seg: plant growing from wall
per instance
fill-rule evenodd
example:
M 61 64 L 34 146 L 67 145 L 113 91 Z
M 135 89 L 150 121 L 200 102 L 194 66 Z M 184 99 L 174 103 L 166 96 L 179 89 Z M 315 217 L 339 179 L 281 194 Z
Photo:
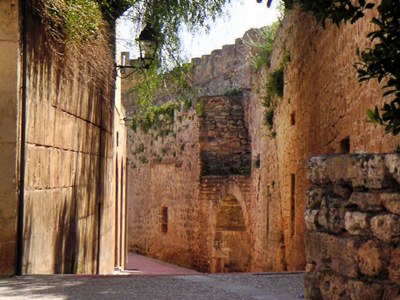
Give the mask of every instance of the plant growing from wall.
M 198 117 L 203 117 L 204 113 L 204 104 L 203 100 L 198 100 L 197 104 L 196 105 L 196 110 Z
M 267 127 L 269 136 L 274 137 L 276 136 L 276 132 L 274 129 L 274 115 L 275 109 L 279 99 L 283 98 L 284 90 L 284 74 L 287 67 L 290 61 L 290 51 L 284 51 L 281 61 L 278 68 L 273 70 L 268 74 L 264 90 L 264 95 L 261 99 L 261 105 L 265 108 L 263 116 L 263 124 Z
M 273 48 L 273 44 L 275 40 L 276 32 L 280 25 L 280 21 L 276 21 L 270 26 L 266 26 L 259 30 L 259 34 L 257 34 L 258 40 L 254 41 L 246 42 L 250 46 L 249 59 L 251 64 L 255 71 L 258 71 L 265 67 L 270 67 L 270 58 Z
M 171 130 L 174 122 L 175 110 L 180 108 L 180 103 L 176 102 L 169 101 L 164 104 L 159 106 L 153 105 L 149 105 L 144 113 L 136 114 L 132 119 L 131 128 L 136 132 L 139 127 L 145 134 L 151 129 L 159 130 L 163 132 L 167 130 Z

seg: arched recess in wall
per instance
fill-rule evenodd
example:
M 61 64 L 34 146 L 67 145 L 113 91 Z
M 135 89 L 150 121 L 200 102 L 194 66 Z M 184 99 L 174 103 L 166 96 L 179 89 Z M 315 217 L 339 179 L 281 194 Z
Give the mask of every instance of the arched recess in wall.
M 227 194 L 220 202 L 216 210 L 216 218 L 213 243 L 212 260 L 212 272 L 222 273 L 233 272 L 243 272 L 247 271 L 250 263 L 250 241 L 242 207 L 239 200 L 231 194 Z

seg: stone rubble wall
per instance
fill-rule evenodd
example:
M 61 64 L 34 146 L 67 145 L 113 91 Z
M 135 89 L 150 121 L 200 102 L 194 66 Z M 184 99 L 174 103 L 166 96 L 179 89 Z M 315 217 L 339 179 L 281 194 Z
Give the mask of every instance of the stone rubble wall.
M 138 128 L 136 133 L 133 129 L 128 129 L 128 181 L 127 185 L 128 207 L 128 250 L 187 267 L 192 267 L 193 238 L 196 225 L 194 221 L 197 205 L 197 197 L 200 169 L 199 163 L 198 126 L 198 118 L 195 109 L 175 111 L 173 126 L 168 134 L 163 134 L 160 129 L 152 128 L 146 134 Z M 168 208 L 168 232 L 162 232 L 160 220 L 162 208 Z
M 307 194 L 307 202 L 305 216 L 305 222 L 308 230 L 305 236 L 307 260 L 305 282 L 308 299 L 397 299 L 400 289 L 400 251 L 398 246 L 400 241 L 400 154 L 353 154 L 351 155 L 321 156 L 313 157 L 308 164 L 308 177 L 312 184 Z
M 200 156 L 202 167 L 202 175 L 218 175 L 241 174 L 249 173 L 251 160 L 249 139 L 248 132 L 244 117 L 245 117 L 243 96 L 230 97 L 226 96 L 222 97 L 204 97 L 200 100 L 203 104 L 203 114 L 200 120 Z
M 204 272 L 229 272 L 229 269 L 217 268 L 218 260 L 222 258 L 223 262 L 222 266 L 226 264 L 229 265 L 230 259 L 230 249 L 228 248 L 225 255 L 221 255 L 216 247 L 217 235 L 217 212 L 220 207 L 223 200 L 229 196 L 233 196 L 240 204 L 245 226 L 244 235 L 242 242 L 244 241 L 247 252 L 251 258 L 253 249 L 251 246 L 253 241 L 252 226 L 252 220 L 249 212 L 250 208 L 251 194 L 251 177 L 235 175 L 237 176 L 202 176 L 200 184 L 199 193 L 198 208 L 196 212 L 196 224 L 198 224 L 196 228 L 195 235 L 197 242 L 194 249 L 193 266 L 197 270 Z M 244 265 L 242 271 L 250 271 L 254 266 L 254 262 L 243 258 Z M 230 242 L 229 238 L 225 238 L 220 246 L 223 248 Z

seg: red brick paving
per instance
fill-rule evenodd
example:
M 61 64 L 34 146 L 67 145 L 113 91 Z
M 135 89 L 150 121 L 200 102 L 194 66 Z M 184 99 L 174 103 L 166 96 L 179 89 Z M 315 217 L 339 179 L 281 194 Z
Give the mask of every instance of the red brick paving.
M 200 274 L 193 270 L 188 269 L 184 268 L 161 261 L 147 257 L 131 253 L 128 253 L 127 261 L 126 270 L 127 271 L 141 275 L 179 275 Z

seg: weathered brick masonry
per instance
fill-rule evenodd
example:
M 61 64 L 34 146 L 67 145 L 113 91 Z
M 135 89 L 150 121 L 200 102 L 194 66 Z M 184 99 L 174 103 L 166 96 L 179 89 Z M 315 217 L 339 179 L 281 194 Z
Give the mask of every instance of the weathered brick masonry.
M 320 156 L 312 158 L 308 166 L 308 175 L 312 185 L 307 195 L 307 207 L 305 218 L 308 231 L 306 235 L 307 257 L 307 271 L 305 280 L 308 299 L 397 299 L 400 287 L 400 252 L 398 246 L 400 239 L 400 175 L 399 171 L 400 159 L 399 154 L 376 155 L 356 154 L 354 155 Z

